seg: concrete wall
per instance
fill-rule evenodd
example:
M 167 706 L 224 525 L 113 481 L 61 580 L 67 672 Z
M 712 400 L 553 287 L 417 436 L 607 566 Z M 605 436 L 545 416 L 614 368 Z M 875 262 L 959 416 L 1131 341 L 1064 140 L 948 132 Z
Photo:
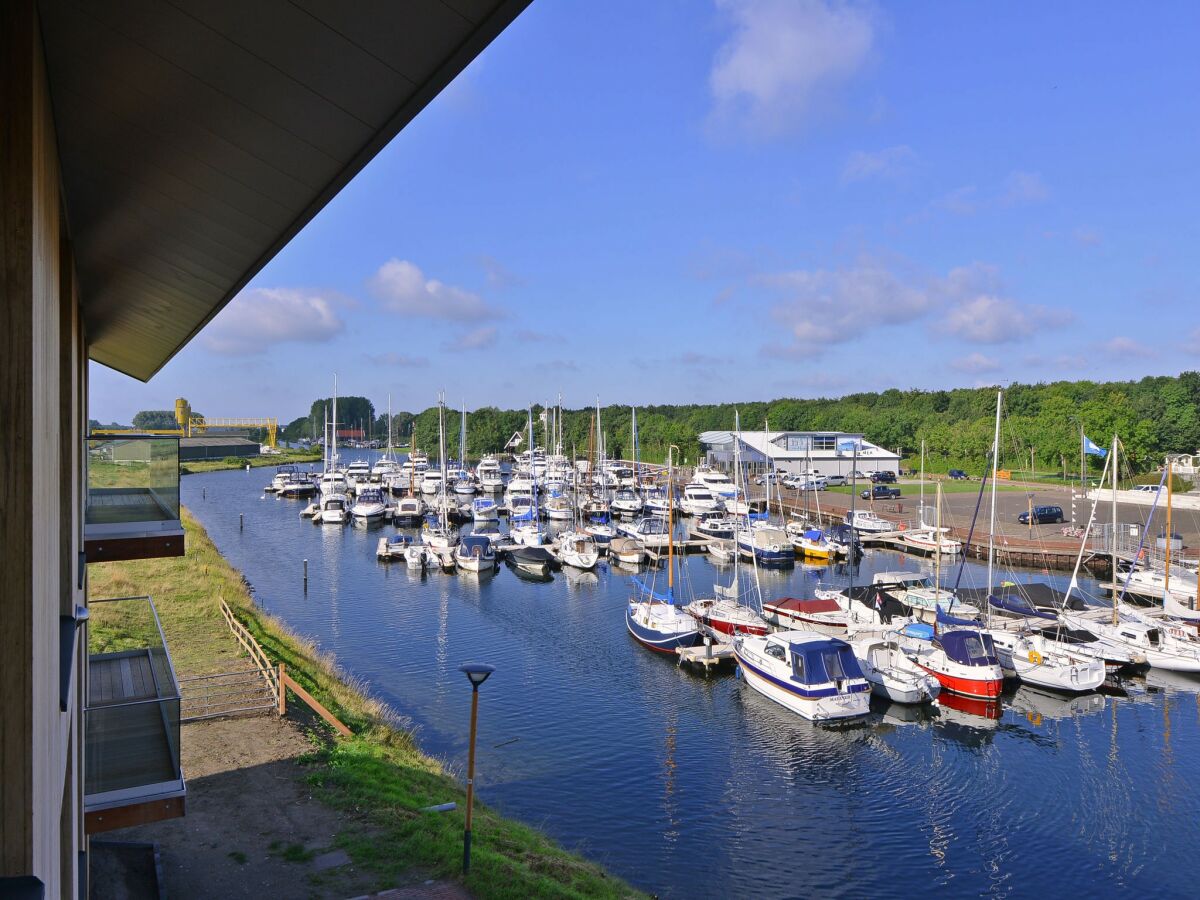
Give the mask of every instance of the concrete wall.
M 0 5 L 0 246 L 4 301 L 0 305 L 0 532 L 0 774 L 0 876 L 34 875 L 44 882 L 47 897 L 73 897 L 78 889 L 78 851 L 83 847 L 81 781 L 83 648 L 77 644 L 67 712 L 60 711 L 59 619 L 83 601 L 78 579 L 81 532 L 81 481 L 86 400 L 86 370 L 82 327 L 75 296 L 70 249 L 62 216 L 57 152 L 35 4 L 30 0 L 11 0 Z

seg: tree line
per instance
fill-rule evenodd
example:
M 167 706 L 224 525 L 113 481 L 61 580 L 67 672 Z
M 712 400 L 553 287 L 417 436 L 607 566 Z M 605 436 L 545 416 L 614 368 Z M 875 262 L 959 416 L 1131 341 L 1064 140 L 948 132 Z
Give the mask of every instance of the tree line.
M 676 459 L 694 462 L 703 454 L 698 437 L 703 431 L 732 430 L 736 409 L 744 430 L 799 430 L 861 432 L 868 440 L 914 461 L 924 440 L 929 471 L 962 468 L 976 475 L 986 470 L 993 434 L 996 388 L 960 388 L 949 390 L 897 390 L 856 393 L 839 398 L 781 399 L 740 403 L 638 406 L 639 453 L 644 461 L 665 462 L 668 445 L 678 446 Z M 1164 454 L 1200 450 L 1200 373 L 1191 371 L 1175 376 L 1153 376 L 1126 382 L 1063 381 L 1038 384 L 1015 384 L 1005 389 L 1001 442 L 1001 466 L 1027 469 L 1031 459 L 1038 470 L 1078 472 L 1081 430 L 1098 445 L 1107 447 L 1115 433 L 1120 436 L 1128 460 L 1136 471 L 1149 471 L 1161 464 Z M 528 410 L 485 407 L 467 413 L 468 454 L 471 458 L 502 450 L 514 432 L 526 430 Z M 437 455 L 437 407 L 416 412 L 398 411 L 392 418 L 392 443 L 407 448 L 414 436 L 418 448 Z M 374 438 L 386 442 L 389 421 L 367 397 L 339 397 L 338 418 L 342 427 L 364 427 Z M 565 453 L 583 455 L 597 445 L 594 408 L 563 409 L 562 430 Z M 600 419 L 610 456 L 630 458 L 633 450 L 630 406 L 604 406 Z M 295 419 L 282 430 L 285 441 L 319 436 L 330 397 L 314 400 L 308 416 Z M 460 412 L 447 408 L 447 445 L 450 456 L 458 455 Z M 537 444 L 548 444 L 540 405 L 533 412 Z

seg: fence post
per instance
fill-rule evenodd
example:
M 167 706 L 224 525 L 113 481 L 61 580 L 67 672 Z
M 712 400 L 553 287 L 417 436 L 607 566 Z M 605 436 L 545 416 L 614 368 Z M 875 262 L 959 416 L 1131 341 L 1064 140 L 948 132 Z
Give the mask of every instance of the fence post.
M 278 670 L 278 715 L 283 718 L 286 714 L 286 701 L 285 672 L 285 664 L 280 663 Z

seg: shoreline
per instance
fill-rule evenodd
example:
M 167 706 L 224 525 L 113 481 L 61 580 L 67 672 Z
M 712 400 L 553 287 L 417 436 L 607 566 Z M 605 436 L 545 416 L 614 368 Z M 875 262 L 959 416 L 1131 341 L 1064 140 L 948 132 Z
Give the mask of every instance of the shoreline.
M 308 782 L 320 803 L 350 817 L 367 816 L 374 834 L 364 835 L 349 826 L 337 839 L 356 865 L 388 884 L 414 871 L 459 883 L 477 897 L 492 898 L 645 896 L 598 865 L 564 849 L 537 829 L 501 816 L 476 799 L 473 828 L 472 869 L 466 880 L 461 877 L 465 787 L 447 773 L 443 763 L 423 753 L 401 715 L 371 697 L 365 686 L 341 670 L 335 660 L 256 605 L 247 580 L 220 553 L 199 521 L 183 508 L 187 553 L 181 558 L 109 564 L 90 578 L 89 596 L 98 597 L 140 593 L 153 596 L 174 658 L 190 673 L 227 667 L 231 658 L 227 648 L 205 653 L 204 643 L 216 644 L 219 633 L 231 639 L 218 607 L 222 597 L 275 663 L 285 663 L 288 673 L 353 731 L 349 738 L 339 738 L 320 721 L 309 726 L 314 749 L 304 758 Z M 421 813 L 422 808 L 455 802 L 458 809 L 447 813 Z

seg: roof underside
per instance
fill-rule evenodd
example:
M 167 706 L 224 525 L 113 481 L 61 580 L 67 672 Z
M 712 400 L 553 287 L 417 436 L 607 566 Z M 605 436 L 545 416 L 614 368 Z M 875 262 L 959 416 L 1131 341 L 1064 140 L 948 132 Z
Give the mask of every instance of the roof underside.
M 91 359 L 146 381 L 176 353 L 378 152 L 525 8 L 530 0 L 279 0 L 115 1 L 94 3 L 42 0 L 40 10 L 68 216 Z

